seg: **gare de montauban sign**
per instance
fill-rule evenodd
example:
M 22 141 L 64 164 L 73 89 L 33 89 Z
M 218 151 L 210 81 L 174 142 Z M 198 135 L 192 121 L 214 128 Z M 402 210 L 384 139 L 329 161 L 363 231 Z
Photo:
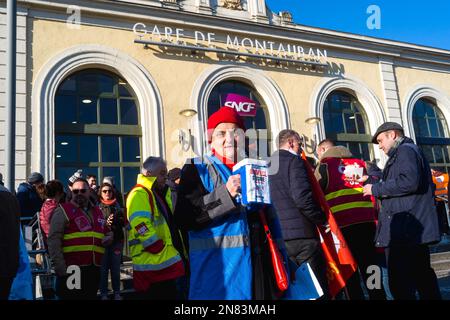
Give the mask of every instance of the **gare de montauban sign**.
M 327 50 L 303 46 L 296 44 L 264 40 L 256 38 L 243 37 L 227 34 L 218 34 L 211 32 L 204 32 L 196 30 L 188 30 L 157 25 L 148 25 L 138 22 L 133 27 L 133 31 L 136 36 L 135 43 L 139 43 L 147 45 L 153 45 L 166 46 L 196 50 L 208 51 L 229 54 L 266 58 L 276 60 L 295 62 L 317 65 L 326 66 L 327 54 Z

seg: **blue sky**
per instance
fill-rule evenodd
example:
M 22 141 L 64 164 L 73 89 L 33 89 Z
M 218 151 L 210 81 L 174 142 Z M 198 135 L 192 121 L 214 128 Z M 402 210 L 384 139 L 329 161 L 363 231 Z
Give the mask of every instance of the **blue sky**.
M 277 13 L 283 10 L 290 11 L 293 15 L 294 21 L 298 24 L 359 34 L 381 38 L 389 39 L 418 44 L 450 50 L 450 0 L 430 0 L 426 1 L 420 0 L 335 0 L 317 1 L 311 0 L 267 0 L 266 2 L 271 10 Z M 381 28 L 372 30 L 367 27 L 367 21 L 370 15 L 366 9 L 371 5 L 377 5 L 381 12 Z

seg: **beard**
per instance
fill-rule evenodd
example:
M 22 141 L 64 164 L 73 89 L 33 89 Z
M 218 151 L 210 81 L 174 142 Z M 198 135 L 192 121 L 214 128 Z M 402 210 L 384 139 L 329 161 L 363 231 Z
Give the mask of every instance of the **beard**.
M 81 208 L 88 207 L 89 203 L 89 200 L 84 197 L 85 196 L 80 195 L 76 195 L 73 199 L 73 201 L 77 206 Z

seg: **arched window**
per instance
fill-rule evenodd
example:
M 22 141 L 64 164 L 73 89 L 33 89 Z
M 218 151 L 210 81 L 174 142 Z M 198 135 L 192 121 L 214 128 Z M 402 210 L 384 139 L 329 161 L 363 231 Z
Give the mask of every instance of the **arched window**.
M 270 154 L 271 134 L 269 128 L 270 128 L 269 115 L 267 108 L 263 100 L 254 88 L 242 82 L 233 80 L 227 80 L 229 81 L 224 81 L 215 86 L 210 95 L 208 101 L 208 117 L 216 111 L 227 102 L 227 98 L 229 94 L 233 94 L 248 98 L 256 103 L 256 116 L 245 116 L 243 117 L 247 131 L 246 132 L 247 137 L 254 142 L 256 138 L 260 147 L 259 147 L 257 151 L 257 158 L 266 159 Z M 246 147 L 247 149 L 247 155 L 249 146 L 247 141 Z M 255 148 L 254 143 L 251 148 Z
M 55 99 L 55 148 L 56 178 L 66 184 L 70 176 L 78 169 L 82 169 L 84 174 L 95 174 L 100 184 L 104 176 L 114 176 L 117 187 L 123 192 L 128 192 L 135 183 L 141 161 L 141 138 L 142 134 L 136 97 L 127 82 L 121 78 L 104 70 L 96 69 L 89 69 L 72 74 L 63 81 L 57 91 Z
M 369 145 L 371 138 L 369 131 L 367 117 L 359 101 L 352 95 L 343 91 L 334 91 L 329 95 L 325 101 L 323 111 L 326 137 L 336 141 L 337 145 L 341 145 L 347 147 L 355 157 L 365 160 L 373 160 L 373 148 Z
M 444 172 L 449 172 L 450 166 L 450 160 L 449 149 L 450 141 L 447 123 L 442 113 L 431 99 L 423 98 L 417 101 L 413 110 L 413 121 L 416 139 L 417 144 L 421 147 L 431 166 L 432 167 Z

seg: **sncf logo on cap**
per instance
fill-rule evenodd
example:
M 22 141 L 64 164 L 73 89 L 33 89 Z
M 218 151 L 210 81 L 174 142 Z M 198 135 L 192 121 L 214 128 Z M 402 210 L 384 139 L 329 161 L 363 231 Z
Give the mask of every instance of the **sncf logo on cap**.
M 247 97 L 235 94 L 228 94 L 226 97 L 224 105 L 228 107 L 232 108 L 236 110 L 240 116 L 254 117 L 256 116 L 257 106 L 257 102 L 254 101 Z

